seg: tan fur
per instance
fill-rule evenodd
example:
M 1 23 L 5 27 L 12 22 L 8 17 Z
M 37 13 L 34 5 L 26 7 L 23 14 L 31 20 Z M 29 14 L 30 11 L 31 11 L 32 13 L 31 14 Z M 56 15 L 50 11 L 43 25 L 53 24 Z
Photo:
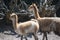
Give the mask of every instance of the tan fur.
M 56 31 L 58 31 L 60 33 L 60 18 L 57 17 L 44 17 L 42 18 L 39 16 L 39 13 L 38 13 L 38 8 L 36 8 L 37 7 L 36 4 L 32 4 L 29 8 L 31 10 L 32 9 L 34 10 L 34 14 L 35 14 L 36 19 L 38 20 L 40 28 L 41 31 L 43 31 L 43 32 L 47 32 L 47 31 L 50 32 L 51 31 L 51 28 L 50 27 L 52 27 L 52 26 L 56 28 Z M 54 24 L 55 26 L 53 26 Z M 36 15 L 38 15 L 36 16 Z M 38 16 L 38 17 L 37 17 Z
M 36 21 L 27 21 L 22 23 L 18 23 L 18 16 L 14 13 L 13 12 L 10 16 L 11 21 L 12 19 L 14 29 L 15 29 L 18 34 L 23 35 L 27 35 L 27 33 L 37 33 L 38 29 L 39 31 L 39 26 L 38 21 L 34 22 Z M 30 29 L 31 29 L 31 30 L 30 31 Z
M 38 9 L 36 5 L 37 4 L 33 4 L 28 8 L 30 9 L 34 8 L 33 9 L 35 13 L 34 13 L 37 20 L 38 20 L 40 28 L 42 31 L 49 31 L 47 29 L 50 24 L 52 23 L 52 19 L 47 19 L 49 18 L 45 19 L 47 18 L 42 18 L 39 16 Z

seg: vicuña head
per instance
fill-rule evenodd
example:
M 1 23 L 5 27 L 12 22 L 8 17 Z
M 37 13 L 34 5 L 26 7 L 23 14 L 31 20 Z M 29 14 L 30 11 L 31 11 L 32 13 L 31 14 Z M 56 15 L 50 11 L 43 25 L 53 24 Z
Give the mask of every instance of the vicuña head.
M 13 14 L 10 14 L 10 19 L 12 20 L 16 20 L 17 17 L 18 19 L 18 17 L 15 13 L 11 13 Z
M 28 11 L 33 11 L 36 19 L 39 18 L 40 18 L 37 6 L 34 2 L 32 5 L 30 5 L 28 9 L 30 10 Z

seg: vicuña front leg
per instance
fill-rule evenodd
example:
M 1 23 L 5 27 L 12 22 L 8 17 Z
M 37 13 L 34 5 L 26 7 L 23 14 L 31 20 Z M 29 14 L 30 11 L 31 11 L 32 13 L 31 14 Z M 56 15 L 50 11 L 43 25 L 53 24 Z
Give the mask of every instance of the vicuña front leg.
M 36 40 L 38 40 L 37 34 L 32 33 L 34 34 L 33 35 L 35 39 Z
M 43 39 L 41 40 L 44 40 L 46 37 L 46 40 L 48 40 L 46 31 L 43 35 Z

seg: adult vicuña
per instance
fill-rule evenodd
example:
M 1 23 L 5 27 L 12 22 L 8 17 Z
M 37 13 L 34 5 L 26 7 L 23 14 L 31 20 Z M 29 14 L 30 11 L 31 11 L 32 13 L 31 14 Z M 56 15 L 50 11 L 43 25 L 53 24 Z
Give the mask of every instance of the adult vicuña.
M 38 40 L 38 36 L 37 38 L 36 34 L 37 33 L 39 29 L 39 25 L 37 20 L 34 21 L 30 20 L 32 21 L 27 21 L 22 23 L 18 23 L 18 17 L 15 13 L 11 13 L 13 14 L 10 14 L 10 18 L 12 21 L 14 29 L 16 32 L 17 33 L 21 35 L 26 37 L 28 33 L 33 33 L 34 35 L 35 40 Z M 22 36 L 21 39 L 22 40 Z M 25 39 L 27 40 L 27 38 Z M 34 19 L 33 18 L 33 20 L 34 20 Z
M 58 26 L 58 28 L 60 27 L 58 25 L 60 24 L 60 21 L 59 22 L 60 18 L 57 18 L 57 17 L 43 17 L 44 18 L 40 17 L 39 13 L 38 13 L 38 9 L 36 4 L 32 4 L 32 5 L 30 5 L 30 7 L 29 7 L 29 11 L 33 11 L 35 16 L 35 19 L 37 19 L 39 23 L 39 26 L 40 26 L 40 31 L 44 33 L 43 40 L 44 40 L 44 37 L 46 37 L 46 40 L 49 40 L 47 39 L 47 32 L 49 32 L 52 31 L 53 29 L 54 28 L 55 31 L 55 28 Z M 57 22 L 58 24 L 56 24 Z M 59 29 L 58 30 L 59 30 Z

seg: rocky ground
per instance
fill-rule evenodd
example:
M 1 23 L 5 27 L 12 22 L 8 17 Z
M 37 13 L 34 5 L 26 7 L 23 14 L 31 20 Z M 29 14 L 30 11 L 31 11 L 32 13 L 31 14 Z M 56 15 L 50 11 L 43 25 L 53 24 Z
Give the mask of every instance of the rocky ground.
M 17 35 L 13 35 L 8 33 L 9 32 L 5 32 L 9 34 L 1 33 L 0 34 L 0 40 L 20 40 L 21 37 L 17 37 Z M 51 34 L 48 34 L 48 40 L 60 40 L 60 37 L 56 35 L 52 32 Z M 38 33 L 37 35 L 39 39 L 40 40 L 42 40 L 43 34 L 41 35 Z M 34 37 L 32 36 L 26 38 L 29 40 L 34 40 Z M 25 40 L 24 38 L 23 40 Z

